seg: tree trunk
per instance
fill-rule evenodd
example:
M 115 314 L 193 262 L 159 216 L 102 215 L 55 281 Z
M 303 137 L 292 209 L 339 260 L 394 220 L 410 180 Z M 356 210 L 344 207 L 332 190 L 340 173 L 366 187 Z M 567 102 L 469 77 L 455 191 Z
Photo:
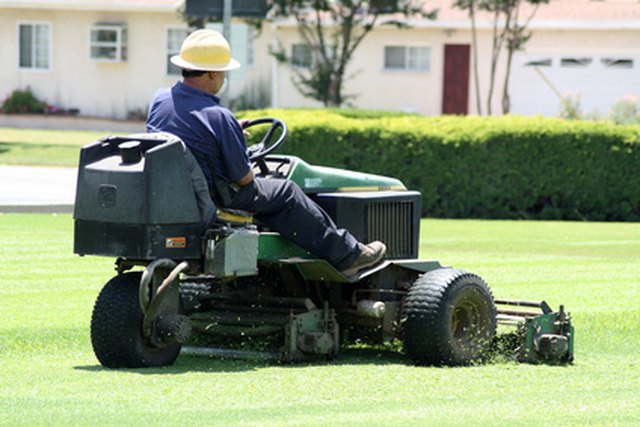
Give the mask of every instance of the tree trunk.
M 510 103 L 509 86 L 510 74 L 513 56 L 514 50 L 515 49 L 508 47 L 507 57 L 506 72 L 504 81 L 502 101 L 502 114 L 510 114 Z
M 327 92 L 324 103 L 326 107 L 340 107 L 343 101 L 341 95 L 342 77 L 339 72 L 335 72 L 330 75 L 328 84 L 326 88 Z
M 469 8 L 469 16 L 471 21 L 472 33 L 473 62 L 474 84 L 475 88 L 476 100 L 476 107 L 478 115 L 482 115 L 481 96 L 479 81 L 478 56 L 477 51 L 477 32 L 475 18 L 475 13 L 474 2 L 471 0 Z
M 492 101 L 493 93 L 495 82 L 495 78 L 497 63 L 501 47 L 498 42 L 498 31 L 497 27 L 498 23 L 499 12 L 497 9 L 494 16 L 493 33 L 493 39 L 491 61 L 490 67 L 489 86 L 487 94 L 487 114 L 492 116 Z

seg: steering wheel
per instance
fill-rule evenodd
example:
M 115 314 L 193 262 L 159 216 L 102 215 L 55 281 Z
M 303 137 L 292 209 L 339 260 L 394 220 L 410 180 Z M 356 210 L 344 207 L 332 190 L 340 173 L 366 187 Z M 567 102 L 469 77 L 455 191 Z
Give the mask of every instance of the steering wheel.
M 256 125 L 271 123 L 271 126 L 263 137 L 260 142 L 251 145 L 247 147 L 250 161 L 257 161 L 275 150 L 285 141 L 288 136 L 288 128 L 284 122 L 275 118 L 261 118 L 252 120 L 244 124 L 243 129 L 247 129 Z M 277 138 L 274 137 L 278 128 L 282 129 L 281 135 Z

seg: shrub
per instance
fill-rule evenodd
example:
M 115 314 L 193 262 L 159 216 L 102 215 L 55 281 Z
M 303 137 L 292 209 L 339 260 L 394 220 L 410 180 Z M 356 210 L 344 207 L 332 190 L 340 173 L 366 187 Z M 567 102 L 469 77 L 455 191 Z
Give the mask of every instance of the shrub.
M 561 100 L 558 115 L 558 117 L 565 119 L 576 120 L 580 120 L 583 115 L 581 105 L 581 98 L 579 94 L 577 95 L 566 94 Z
M 28 86 L 26 89 L 22 90 L 18 89 L 13 91 L 3 102 L 2 106 L 0 108 L 0 113 L 15 114 L 25 114 L 29 113 L 34 114 L 63 115 L 77 115 L 80 111 L 76 108 L 66 109 L 53 105 L 47 103 L 38 99 Z
M 46 103 L 37 99 L 28 86 L 26 89 L 22 90 L 18 89 L 13 91 L 3 102 L 2 107 L 3 112 L 8 113 L 44 113 L 47 107 Z
M 398 177 L 411 189 L 420 190 L 423 196 L 423 213 L 430 216 L 464 218 L 511 218 L 640 221 L 640 126 L 621 126 L 605 122 L 585 122 L 537 117 L 461 117 L 381 116 L 377 119 L 358 119 L 331 111 L 309 110 L 262 110 L 243 113 L 247 117 L 273 116 L 283 119 L 291 129 L 289 139 L 280 151 L 298 156 L 311 163 Z
M 611 109 L 610 118 L 614 123 L 621 124 L 640 124 L 640 105 L 636 96 L 628 94 L 624 96 L 622 99 L 615 103 Z
M 127 113 L 127 120 L 145 121 L 147 117 L 147 109 L 139 108 L 133 108 L 135 109 L 128 110 Z

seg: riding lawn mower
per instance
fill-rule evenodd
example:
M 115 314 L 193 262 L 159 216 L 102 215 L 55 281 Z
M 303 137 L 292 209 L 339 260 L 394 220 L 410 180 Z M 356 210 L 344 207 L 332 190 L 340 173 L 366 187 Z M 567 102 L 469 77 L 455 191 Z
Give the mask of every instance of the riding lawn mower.
M 311 165 L 296 156 L 272 154 L 288 137 L 287 127 L 281 120 L 268 118 L 249 122 L 247 127 L 269 126 L 259 142 L 248 147 L 257 175 L 290 179 L 331 216 L 338 226 L 349 230 L 360 242 L 379 240 L 388 245 L 385 261 L 349 277 L 256 221 L 249 212 L 218 210 L 215 220 L 203 229 L 198 200 L 203 197 L 194 186 L 184 155 L 185 145 L 171 134 L 139 134 L 105 137 L 81 148 L 74 215 L 74 253 L 116 258 L 116 275 L 104 285 L 94 305 L 91 322 L 91 341 L 99 363 L 110 368 L 153 367 L 171 365 L 181 353 L 229 357 L 248 355 L 290 362 L 316 357 L 333 358 L 352 341 L 377 344 L 394 339 L 400 341 L 408 360 L 417 365 L 465 365 L 484 359 L 494 346 L 504 326 L 514 342 L 511 351 L 519 362 L 568 364 L 573 360 L 574 332 L 570 317 L 562 306 L 555 312 L 543 301 L 522 301 L 494 298 L 488 284 L 476 274 L 418 258 L 421 210 L 421 194 L 407 189 L 399 179 Z M 264 343 L 268 349 L 248 349 L 247 342 Z

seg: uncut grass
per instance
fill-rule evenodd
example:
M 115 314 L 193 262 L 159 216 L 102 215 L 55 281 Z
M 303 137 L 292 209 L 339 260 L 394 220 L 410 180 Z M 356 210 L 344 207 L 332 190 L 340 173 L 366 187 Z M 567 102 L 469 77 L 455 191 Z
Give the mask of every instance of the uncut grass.
M 536 222 L 427 220 L 422 222 L 421 256 L 481 274 L 490 284 L 495 295 L 531 299 L 544 298 L 554 305 L 562 303 L 573 313 L 576 329 L 576 364 L 568 367 L 533 366 L 505 362 L 461 368 L 420 368 L 411 366 L 400 353 L 382 348 L 355 348 L 345 351 L 337 361 L 284 365 L 180 356 L 175 366 L 161 369 L 112 371 L 101 368 L 91 351 L 88 330 L 92 305 L 103 283 L 113 274 L 113 260 L 93 257 L 80 258 L 72 254 L 72 221 L 68 215 L 0 215 L 0 237 L 11 245 L 0 245 L 0 363 L 2 370 L 0 385 L 0 424 L 9 425 L 139 425 L 143 424 L 268 425 L 493 425 L 505 423 L 520 425 L 637 425 L 640 420 L 640 375 L 637 287 L 640 226 L 636 224 L 601 224 Z

